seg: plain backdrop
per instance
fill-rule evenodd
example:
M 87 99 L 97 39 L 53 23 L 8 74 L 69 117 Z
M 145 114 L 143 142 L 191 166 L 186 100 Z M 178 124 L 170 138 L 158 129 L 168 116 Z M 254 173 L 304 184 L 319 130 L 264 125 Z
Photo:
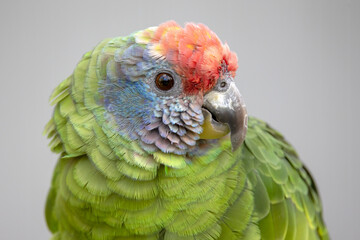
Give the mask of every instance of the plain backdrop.
M 0 65 L 1 75 L 0 98 L 0 162 L 0 238 L 8 240 L 17 239 L 47 239 L 51 236 L 45 225 L 43 209 L 57 155 L 51 153 L 47 146 L 48 141 L 42 134 L 43 128 L 53 112 L 47 100 L 53 89 L 70 74 L 83 53 L 91 49 L 104 38 L 127 35 L 134 31 L 157 25 L 172 18 L 182 25 L 187 21 L 201 22 L 207 25 L 238 54 L 239 66 L 236 82 L 245 99 L 250 114 L 262 118 L 284 134 L 295 147 L 315 178 L 322 198 L 325 220 L 333 239 L 360 239 L 360 187 L 359 128 L 360 26 L 360 1 L 340 0 L 291 0 L 205 1 L 148 1 L 46 1 L 0 1 Z

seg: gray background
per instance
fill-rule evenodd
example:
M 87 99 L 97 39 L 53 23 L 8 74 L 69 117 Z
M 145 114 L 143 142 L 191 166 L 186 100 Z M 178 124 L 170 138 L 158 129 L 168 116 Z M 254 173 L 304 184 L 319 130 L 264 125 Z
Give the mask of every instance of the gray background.
M 47 146 L 48 141 L 41 133 L 52 112 L 47 100 L 51 92 L 60 82 L 70 74 L 83 53 L 91 49 L 103 38 L 123 35 L 173 19 L 182 25 L 189 21 L 205 23 L 238 54 L 239 62 L 237 84 L 245 98 L 250 113 L 267 121 L 283 133 L 294 146 L 316 179 L 322 197 L 325 220 L 333 239 L 359 239 L 360 234 L 359 179 L 358 171 L 360 167 L 359 148 L 359 129 L 360 24 L 360 1 L 331 0 L 281 1 L 219 1 L 97 1 L 0 1 L 0 56 L 1 76 L 0 99 L 0 148 L 1 152 L 0 183 L 0 239 L 48 239 L 50 235 L 44 222 L 43 209 L 53 169 L 57 156 L 51 153 Z

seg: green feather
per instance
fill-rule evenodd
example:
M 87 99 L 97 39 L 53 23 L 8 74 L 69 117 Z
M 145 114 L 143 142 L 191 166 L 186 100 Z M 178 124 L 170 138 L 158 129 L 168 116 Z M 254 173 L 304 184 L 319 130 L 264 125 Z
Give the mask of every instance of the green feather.
M 105 177 L 99 172 L 97 170 L 88 159 L 84 158 L 83 158 L 77 162 L 73 170 L 73 176 L 75 180 L 80 187 L 85 189 L 89 191 L 91 194 L 104 197 L 108 196 L 112 193 L 111 192 L 107 187 L 106 181 L 107 181 Z
M 107 185 L 114 193 L 118 194 L 127 198 L 144 200 L 151 199 L 155 197 L 159 194 L 159 190 L 158 188 L 155 180 L 145 181 L 137 181 L 126 177 L 122 177 L 120 180 L 116 181 L 107 180 Z
M 181 168 L 179 169 L 186 167 L 186 160 L 183 156 L 172 154 L 168 153 L 170 154 L 163 153 L 159 151 L 160 152 L 155 152 L 153 155 L 156 162 L 168 166 L 175 168 Z
M 55 105 L 56 104 L 65 98 L 69 94 L 68 90 L 72 79 L 72 77 L 68 77 L 68 78 L 63 81 L 63 82 L 59 84 L 57 88 L 55 88 L 55 89 L 50 97 L 51 105 Z
M 259 229 L 258 225 L 254 223 L 250 223 L 250 224 L 247 228 L 243 235 L 242 240 L 260 240 L 261 238 L 260 230 Z
M 287 230 L 288 222 L 287 207 L 284 202 L 279 202 L 281 203 L 273 204 L 271 205 L 271 209 L 269 213 L 264 219 L 260 220 L 259 225 L 261 231 L 262 239 L 284 239 Z
M 252 192 L 248 190 L 244 190 L 242 194 L 240 196 L 235 202 L 227 211 L 225 214 L 224 219 L 224 225 L 226 225 L 232 232 L 235 236 L 239 237 L 242 233 L 247 227 L 251 218 L 252 212 L 254 207 L 252 203 L 254 200 Z
M 137 180 L 151 180 L 155 178 L 157 172 L 155 171 L 149 171 L 145 169 L 137 167 L 134 166 L 129 164 L 125 161 L 117 161 L 116 164 L 116 166 L 119 172 L 128 177 Z
M 297 231 L 296 212 L 297 211 L 293 203 L 288 199 L 286 201 L 288 216 L 288 224 L 285 240 L 293 240 L 295 237 L 297 233 Z
M 254 213 L 255 211 L 254 217 L 259 220 L 262 219 L 269 213 L 270 209 L 270 200 L 265 186 L 262 180 L 259 176 L 259 175 L 255 173 L 255 176 L 257 180 L 252 189 L 253 189 L 254 195 Z
M 262 180 L 264 184 L 269 197 L 270 201 L 272 204 L 277 203 L 283 200 L 284 198 L 284 194 L 282 189 L 280 185 L 276 184 L 272 178 L 265 176 L 261 176 Z
M 123 174 L 118 171 L 117 168 L 116 164 L 117 162 L 110 158 L 113 156 L 107 157 L 100 152 L 99 147 L 98 148 L 94 148 L 89 155 L 90 160 L 92 161 L 95 166 L 105 177 L 115 181 L 119 180 L 123 175 Z

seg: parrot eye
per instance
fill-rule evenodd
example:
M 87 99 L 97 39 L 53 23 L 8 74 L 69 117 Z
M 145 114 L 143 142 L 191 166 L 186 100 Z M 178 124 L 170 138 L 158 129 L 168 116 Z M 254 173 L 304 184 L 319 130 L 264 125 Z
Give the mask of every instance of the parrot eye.
M 163 72 L 161 73 L 160 73 L 156 76 L 155 83 L 158 89 L 165 91 L 167 91 L 171 89 L 174 85 L 175 82 L 173 76 L 168 73 Z

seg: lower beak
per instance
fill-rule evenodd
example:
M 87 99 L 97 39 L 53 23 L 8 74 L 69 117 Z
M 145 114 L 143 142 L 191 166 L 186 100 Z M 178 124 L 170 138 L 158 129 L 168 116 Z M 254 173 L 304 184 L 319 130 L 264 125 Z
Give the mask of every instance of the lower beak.
M 247 130 L 247 123 L 248 117 L 244 101 L 234 82 L 231 82 L 229 88 L 225 91 L 221 91 L 213 90 L 207 93 L 204 97 L 203 110 L 204 118 L 203 131 L 199 138 L 206 139 L 214 139 L 219 138 L 228 134 L 230 129 L 231 136 L 232 150 L 235 151 L 242 143 L 244 141 Z

